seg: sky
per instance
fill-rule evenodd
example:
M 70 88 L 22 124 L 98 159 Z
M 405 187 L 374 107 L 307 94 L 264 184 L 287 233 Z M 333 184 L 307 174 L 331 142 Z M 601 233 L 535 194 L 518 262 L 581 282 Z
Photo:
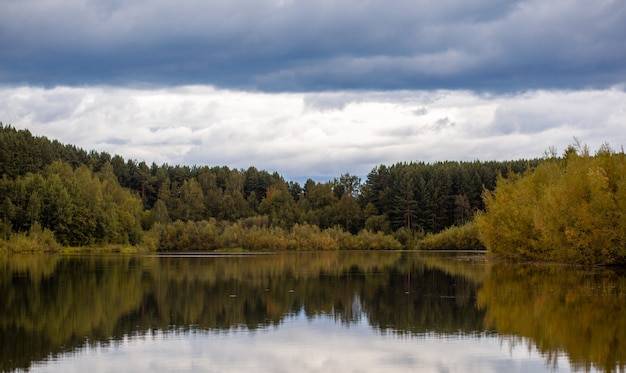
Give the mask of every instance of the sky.
M 227 0 L 0 0 L 0 122 L 89 150 L 104 151 L 147 163 L 222 166 L 276 171 L 289 180 L 329 180 L 347 172 L 365 178 L 374 167 L 402 162 L 501 160 L 541 157 L 549 147 L 561 153 L 577 139 L 594 150 L 605 142 L 618 151 L 626 142 L 626 2 L 622 0 L 432 0 Z

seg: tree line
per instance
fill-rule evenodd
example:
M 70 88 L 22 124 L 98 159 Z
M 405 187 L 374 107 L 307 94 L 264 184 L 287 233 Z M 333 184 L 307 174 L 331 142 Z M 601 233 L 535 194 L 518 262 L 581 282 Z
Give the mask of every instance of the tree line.
M 174 222 L 179 232 L 195 233 L 198 224 L 211 225 L 222 234 L 230 225 L 259 229 L 265 234 L 272 230 L 284 238 L 296 227 L 323 232 L 334 229 L 357 236 L 361 232 L 391 236 L 405 247 L 414 245 L 416 238 L 470 221 L 476 212 L 484 208 L 482 197 L 483 190 L 494 190 L 499 175 L 520 174 L 542 163 L 540 159 L 508 161 L 439 162 L 435 163 L 412 162 L 378 166 L 369 173 L 365 181 L 348 172 L 324 183 L 310 179 L 303 184 L 286 180 L 276 172 L 271 173 L 251 166 L 247 169 L 234 169 L 224 166 L 195 166 L 148 163 L 102 152 L 88 151 L 0 124 L 0 233 L 6 239 L 13 235 L 53 234 L 56 241 L 64 246 L 80 246 L 96 244 L 139 244 L 147 232 L 152 232 L 153 246 L 157 249 Z

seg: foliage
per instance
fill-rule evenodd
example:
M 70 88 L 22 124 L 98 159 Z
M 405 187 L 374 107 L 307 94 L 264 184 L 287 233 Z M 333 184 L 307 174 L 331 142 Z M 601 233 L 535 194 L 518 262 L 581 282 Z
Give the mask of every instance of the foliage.
M 479 215 L 477 221 L 482 241 L 492 255 L 508 259 L 525 260 L 553 261 L 586 264 L 614 264 L 626 262 L 626 156 L 623 152 L 615 153 L 606 144 L 592 157 L 587 148 L 579 145 L 569 148 L 562 159 L 550 158 L 535 169 L 521 176 L 501 177 L 494 192 L 485 192 L 484 199 L 487 210 Z
M 478 228 L 475 222 L 470 222 L 460 226 L 454 226 L 436 234 L 428 233 L 424 239 L 418 242 L 417 248 L 423 250 L 484 250 L 484 246 L 480 240 L 479 235 Z
M 220 249 L 234 249 L 239 248 L 247 251 L 326 250 L 396 250 L 401 248 L 400 243 L 391 236 L 364 230 L 354 235 L 338 227 L 321 230 L 317 225 L 297 224 L 289 230 L 265 223 L 270 219 L 265 217 L 258 219 L 247 218 L 234 223 L 218 222 L 214 219 L 208 221 L 188 222 L 178 221 L 168 224 L 156 224 L 146 236 L 145 244 L 152 250 L 165 251 L 212 251 Z M 261 224 L 250 224 L 255 221 Z
M 55 247 L 56 243 L 73 246 L 99 244 L 134 244 L 139 242 L 141 235 L 140 219 L 142 211 L 142 202 L 134 193 L 118 184 L 114 175 L 102 173 L 95 174 L 84 165 L 74 169 L 66 163 L 56 161 L 45 167 L 43 173 L 37 174 L 30 173 L 11 179 L 4 177 L 0 181 L 0 194 L 4 196 L 3 207 L 0 211 L 0 221 L 14 232 L 10 251 L 48 251 Z M 52 248 L 40 250 L 36 247 L 49 242 Z M 54 232 L 54 239 L 50 240 L 50 234 Z M 28 245 L 34 245 L 29 250 Z
M 4 251 L 14 253 L 33 253 L 56 252 L 61 249 L 61 245 L 58 244 L 54 237 L 54 233 L 49 229 L 43 229 L 39 223 L 35 223 L 31 227 L 28 233 L 24 232 L 15 233 L 11 235 L 10 239 L 4 242 Z
M 460 225 L 470 220 L 476 212 L 484 208 L 481 194 L 484 189 L 493 190 L 498 175 L 516 174 L 535 167 L 539 164 L 541 160 L 519 160 L 500 162 L 455 162 L 449 161 L 430 164 L 422 162 L 400 163 L 390 166 L 381 165 L 372 170 L 361 190 L 361 199 L 363 204 L 372 204 L 364 218 L 367 223 L 381 225 L 377 220 L 369 220 L 370 217 L 381 216 L 387 219 L 393 232 L 401 228 L 428 233 L 435 233 L 453 225 Z
M 221 224 L 228 223 L 229 230 L 223 238 L 228 247 L 240 240 L 227 238 L 238 233 L 234 223 L 242 224 L 247 218 L 266 217 L 269 225 L 245 231 L 257 238 L 248 242 L 250 247 L 277 245 L 293 248 L 292 240 L 284 239 L 269 240 L 261 235 L 272 237 L 289 236 L 295 227 L 317 226 L 324 235 L 334 233 L 334 242 L 345 248 L 368 247 L 369 234 L 392 235 L 406 247 L 412 247 L 426 233 L 434 233 L 471 220 L 475 212 L 483 208 L 482 189 L 493 190 L 498 174 L 519 173 L 536 165 L 539 160 L 506 162 L 477 162 L 400 163 L 390 166 L 381 165 L 372 170 L 363 183 L 359 177 L 347 173 L 326 183 L 309 180 L 302 186 L 295 182 L 286 182 L 280 175 L 250 167 L 246 170 L 231 169 L 224 166 L 179 166 L 148 164 L 101 152 L 87 152 L 81 149 L 0 124 L 0 238 L 6 240 L 14 233 L 27 232 L 36 221 L 54 233 L 56 241 L 65 246 L 87 246 L 113 244 L 159 246 L 157 234 L 151 229 L 159 224 L 158 232 L 168 231 L 164 226 L 172 223 L 171 232 L 182 232 L 181 223 L 217 220 L 217 230 L 223 229 Z M 174 250 L 173 236 L 164 233 L 164 247 Z M 182 241 L 180 247 L 203 246 L 197 243 Z M 220 241 L 208 241 L 204 246 L 210 248 L 220 245 Z M 311 243 L 315 247 L 328 239 L 324 238 Z M 345 233 L 361 237 L 344 238 Z M 193 232 L 181 239 L 194 236 Z

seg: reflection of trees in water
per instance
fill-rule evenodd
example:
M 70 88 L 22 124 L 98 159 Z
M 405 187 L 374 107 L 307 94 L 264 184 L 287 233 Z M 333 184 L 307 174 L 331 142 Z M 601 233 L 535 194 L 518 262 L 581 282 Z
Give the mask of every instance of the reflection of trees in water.
M 325 316 L 347 324 L 360 322 L 363 315 L 376 330 L 404 335 L 480 334 L 487 327 L 496 329 L 500 333 L 530 338 L 545 355 L 566 351 L 576 364 L 609 367 L 612 362 L 623 362 L 625 320 L 624 277 L 611 272 L 558 271 L 551 267 L 489 266 L 427 254 L 421 255 L 394 252 L 376 253 L 331 252 L 269 255 L 210 257 L 69 257 L 47 256 L 0 258 L 0 293 L 4 298 L 0 305 L 0 371 L 28 368 L 32 362 L 90 345 L 124 339 L 125 335 L 145 334 L 157 330 L 187 330 L 196 329 L 223 332 L 244 327 L 251 330 L 280 325 L 286 317 L 303 312 L 308 317 Z
M 192 325 L 206 329 L 228 329 L 234 326 L 244 326 L 250 329 L 279 324 L 285 316 L 303 311 L 307 317 L 322 315 L 332 317 L 344 323 L 359 322 L 363 311 L 374 326 L 399 333 L 425 333 L 437 328 L 440 332 L 481 331 L 483 314 L 474 307 L 475 294 L 477 285 L 461 276 L 446 275 L 443 271 L 429 268 L 419 259 L 394 253 L 377 254 L 373 253 L 313 253 L 301 255 L 270 256 L 263 258 L 230 258 L 225 261 L 217 261 L 206 258 L 199 262 L 176 258 L 163 259 L 160 264 L 160 274 L 168 279 L 154 292 L 159 313 L 153 321 L 163 323 L 160 327 L 171 325 Z
M 144 293 L 142 273 L 136 270 L 136 260 L 129 258 L 110 260 L 96 257 L 79 259 L 63 259 L 53 256 L 0 257 L 0 266 L 3 270 L 0 279 L 0 293 L 3 299 L 0 303 L 0 357 L 0 369 L 3 371 L 30 366 L 31 361 L 39 360 L 84 346 L 87 340 L 96 341 L 108 341 L 110 337 L 115 335 L 115 323 L 120 316 L 133 310 L 140 304 Z
M 453 288 L 454 284 L 440 271 L 426 270 L 424 264 L 401 253 L 365 253 L 334 252 L 277 255 L 209 257 L 74 257 L 40 256 L 3 258 L 0 263 L 4 270 L 0 278 L 0 289 L 6 300 L 0 304 L 0 344 L 3 356 L 12 357 L 10 361 L 3 358 L 0 369 L 27 368 L 32 362 L 89 345 L 119 340 L 128 334 L 143 334 L 155 329 L 197 329 L 223 331 L 243 327 L 251 330 L 279 325 L 285 317 L 302 312 L 308 317 L 327 316 L 343 323 L 359 322 L 364 311 L 374 326 L 399 333 L 420 333 L 441 325 L 453 330 L 466 328 L 453 326 L 459 311 L 453 311 L 457 301 L 433 296 L 422 302 L 420 298 L 429 296 L 417 290 L 428 282 L 419 276 L 429 275 L 430 286 Z M 415 290 L 407 296 L 407 285 Z M 424 316 L 431 312 L 435 321 Z
M 608 372 L 615 371 L 618 367 L 622 372 L 626 366 L 626 279 L 623 269 L 582 269 L 570 267 L 526 265 L 522 266 L 493 266 L 478 295 L 478 305 L 486 310 L 485 321 L 487 325 L 495 327 L 499 334 L 506 335 L 513 344 L 522 339 L 536 347 L 546 358 L 549 363 L 554 363 L 561 352 L 567 354 L 574 368 L 587 370 L 591 367 Z
M 475 307 L 475 296 L 478 285 L 462 277 L 450 275 L 440 270 L 427 267 L 423 265 L 417 265 L 405 272 L 395 270 L 389 273 L 387 282 L 366 289 L 366 293 L 363 298 L 363 309 L 368 316 L 372 326 L 382 331 L 391 331 L 401 334 L 418 334 L 433 333 L 437 335 L 454 334 L 481 333 L 484 314 Z

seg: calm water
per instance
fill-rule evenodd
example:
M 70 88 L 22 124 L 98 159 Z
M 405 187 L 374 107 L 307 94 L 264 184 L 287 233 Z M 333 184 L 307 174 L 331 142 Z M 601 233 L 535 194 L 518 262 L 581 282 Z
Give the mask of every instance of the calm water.
M 338 252 L 247 255 L 112 256 L 0 256 L 0 371 L 71 372 L 499 372 L 624 371 L 626 360 L 626 275 L 622 269 L 578 268 L 560 266 L 489 264 L 479 257 L 460 254 L 400 252 Z

